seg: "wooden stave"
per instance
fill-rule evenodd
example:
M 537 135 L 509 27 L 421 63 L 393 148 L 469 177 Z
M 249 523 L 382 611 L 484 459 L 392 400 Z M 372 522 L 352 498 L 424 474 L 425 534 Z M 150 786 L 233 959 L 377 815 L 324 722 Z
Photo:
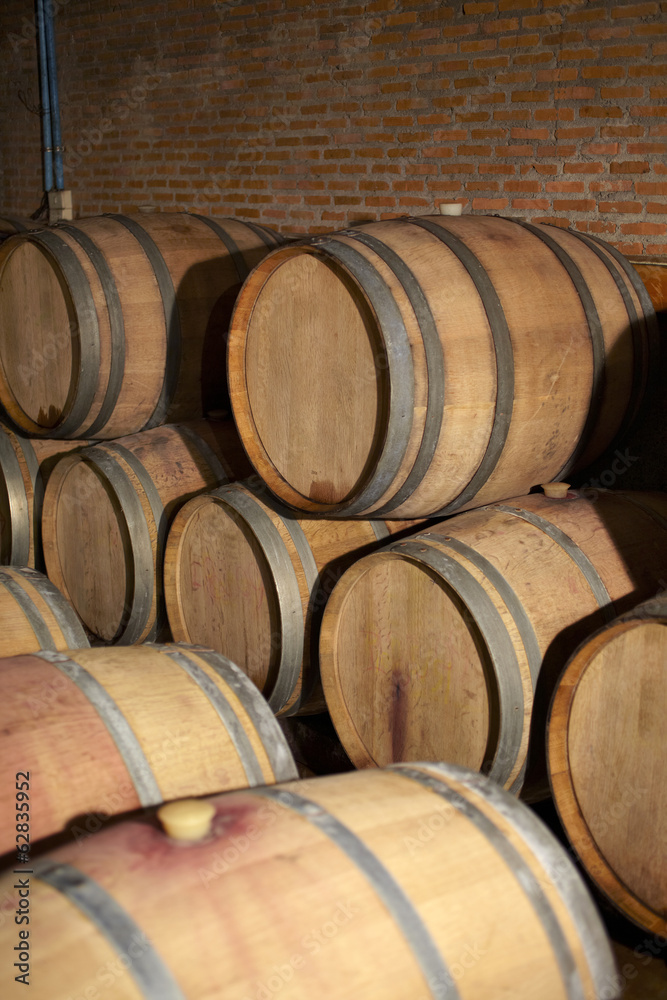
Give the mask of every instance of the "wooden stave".
M 30 821 L 33 841 L 64 832 L 74 824 L 73 834 L 90 831 L 83 817 L 107 816 L 155 805 L 181 794 L 188 784 L 196 795 L 296 778 L 296 768 L 286 741 L 270 710 L 255 688 L 230 660 L 211 650 L 184 644 L 148 644 L 120 650 L 114 648 L 43 650 L 0 660 L 0 681 L 11 667 L 35 681 L 27 693 L 34 717 L 39 717 L 39 732 L 28 715 L 18 721 L 11 702 L 22 697 L 18 692 L 7 691 L 3 699 L 6 725 L 0 735 L 6 760 L 37 753 L 36 742 L 48 738 L 40 753 L 49 755 L 56 773 L 70 776 L 62 779 L 59 790 L 42 775 L 44 794 Z M 140 675 L 143 664 L 154 664 L 178 693 L 162 699 L 162 716 L 151 718 L 139 698 L 151 699 L 151 687 Z M 188 762 L 173 767 L 173 779 L 157 764 L 171 744 L 178 749 L 183 740 L 196 740 Z M 198 726 L 192 725 L 189 736 L 175 736 L 173 730 L 183 725 L 181 705 L 183 692 L 189 692 L 193 718 L 204 719 L 208 738 L 197 743 Z M 0 833 L 0 854 L 11 849 L 16 839 L 11 807 L 7 804 Z M 112 654 L 117 688 L 122 694 L 111 695 L 95 676 Z M 79 751 L 63 742 L 64 718 L 77 733 L 88 731 L 94 735 Z M 18 750 L 11 733 L 23 734 Z M 217 762 L 215 772 L 210 765 L 212 751 Z M 204 762 L 209 762 L 209 773 L 205 773 Z M 217 721 L 211 726 L 212 711 Z
M 0 470 L 6 495 L 9 518 L 9 544 L 5 544 L 5 534 L 2 541 L 2 564 L 16 566 L 28 566 L 39 569 L 43 567 L 41 547 L 41 521 L 44 489 L 51 469 L 59 455 L 91 443 L 87 441 L 74 442 L 43 439 L 28 439 L 7 425 L 0 425 Z
M 366 798 L 381 801 L 395 839 L 416 826 L 419 819 L 447 813 L 450 837 L 436 837 L 423 851 L 432 861 L 432 880 L 448 867 L 443 855 L 463 830 L 471 830 L 470 856 L 484 857 L 490 873 L 502 865 L 508 897 L 521 899 L 520 912 L 510 911 L 517 924 L 532 913 L 527 933 L 533 946 L 519 950 L 520 956 L 533 955 L 533 976 L 538 956 L 550 971 L 545 997 L 591 1000 L 601 995 L 615 997 L 613 960 L 602 924 L 578 873 L 556 840 L 527 809 L 462 769 L 445 765 L 419 763 L 409 767 L 315 779 L 212 799 L 222 817 L 237 804 L 252 808 L 255 799 L 266 799 L 264 827 L 272 820 L 278 846 L 285 840 L 284 830 L 294 829 L 293 850 L 306 857 L 314 850 L 342 858 L 333 865 L 340 884 L 348 886 L 347 911 L 361 906 L 365 926 L 370 923 L 400 956 L 399 964 L 376 980 L 383 996 L 449 1000 L 460 997 L 457 980 L 470 976 L 475 995 L 497 996 L 487 977 L 494 977 L 494 965 L 450 963 L 457 950 L 448 941 L 447 895 L 442 895 L 439 918 L 425 910 L 423 888 L 411 881 L 416 867 L 389 857 L 386 842 L 374 835 L 374 817 L 364 824 L 365 802 L 360 816 L 341 798 L 340 789 L 366 789 Z M 222 899 L 250 867 L 244 861 L 221 868 L 222 883 L 211 862 L 226 855 L 219 836 L 175 849 L 159 831 L 142 830 L 136 823 L 127 826 L 137 834 L 125 840 L 126 848 L 114 846 L 110 830 L 87 842 L 77 856 L 62 850 L 35 863 L 34 900 L 49 907 L 53 927 L 66 907 L 72 915 L 71 949 L 92 918 L 113 952 L 128 952 L 119 939 L 119 927 L 126 944 L 140 928 L 140 939 L 152 942 L 133 954 L 122 995 L 154 997 L 200 997 L 201 982 L 192 981 L 156 921 L 144 865 L 130 861 L 136 842 L 154 843 L 177 885 L 183 881 L 174 864 L 179 857 L 210 877 L 206 889 Z M 361 993 L 346 976 L 359 975 L 369 956 L 360 949 L 356 966 L 336 965 L 336 948 L 324 949 L 325 965 L 316 964 L 314 975 L 328 984 L 324 995 L 332 1000 Z M 244 969 L 239 973 L 245 996 L 251 994 L 251 979 L 266 980 L 272 959 L 270 944 L 263 959 L 261 932 L 254 926 L 244 938 Z M 284 909 L 292 911 L 297 935 L 313 926 L 322 913 L 298 910 L 298 879 L 296 889 L 289 882 L 280 892 Z M 240 982 L 229 960 L 201 942 L 208 962 L 216 969 L 216 996 L 228 995 L 226 975 Z M 473 924 L 486 943 L 494 939 L 490 928 L 507 919 L 507 913 L 485 912 Z M 532 996 L 519 969 L 502 969 L 500 991 L 514 973 L 518 997 Z M 130 868 L 140 883 L 136 901 L 124 887 L 124 874 Z M 404 826 L 394 818 L 404 804 L 412 803 L 412 824 Z M 306 973 L 304 986 L 292 978 L 296 998 L 314 995 Z M 323 879 L 318 891 L 334 906 L 333 887 Z M 80 986 L 68 976 L 53 1000 Z M 186 934 L 191 921 L 175 919 L 171 933 Z M 344 932 L 340 940 L 354 956 L 356 939 L 346 940 Z M 498 945 L 490 945 L 493 962 L 502 961 Z M 56 890 L 50 900 L 43 883 Z M 110 846 L 104 857 L 99 853 L 103 843 Z M 252 859 L 254 843 L 243 852 Z M 272 919 L 265 907 L 263 922 Z M 267 866 L 269 886 L 274 875 Z M 289 942 L 282 953 L 292 954 Z M 457 918 L 472 922 L 470 914 Z M 198 888 L 190 881 L 190 894 Z
M 155 640 L 166 635 L 166 620 L 162 591 L 162 558 L 170 519 L 176 508 L 187 500 L 192 493 L 246 473 L 247 465 L 238 448 L 232 424 L 221 425 L 228 437 L 226 443 L 217 442 L 218 453 L 207 443 L 203 435 L 206 425 L 214 422 L 194 422 L 195 426 L 167 425 L 111 442 L 99 442 L 59 461 L 54 469 L 45 494 L 42 526 L 47 574 L 76 608 L 63 572 L 58 540 L 56 519 L 67 476 L 77 463 L 84 462 L 93 469 L 111 500 L 117 504 L 123 535 L 127 540 L 126 566 L 131 572 L 131 594 L 126 593 L 124 611 L 111 642 L 125 645 Z M 191 456 L 190 470 L 182 468 L 179 479 L 158 489 L 149 473 L 132 450 L 140 444 L 144 448 L 150 439 L 144 435 L 175 434 L 187 450 L 193 445 L 203 467 Z M 88 628 L 84 610 L 79 610 Z M 229 455 L 224 455 L 224 447 L 229 448 Z
M 336 585 L 325 609 L 320 635 L 320 659 L 323 687 L 329 711 L 344 749 L 357 767 L 379 766 L 358 732 L 344 694 L 338 668 L 338 630 L 346 599 L 373 561 L 388 557 L 400 557 L 406 551 L 408 560 L 420 562 L 428 558 L 429 547 L 435 544 L 441 561 L 444 554 L 456 555 L 457 548 L 463 561 L 457 568 L 474 583 L 471 568 L 478 572 L 486 593 L 503 616 L 501 639 L 511 622 L 519 641 L 510 638 L 516 655 L 510 658 L 496 638 L 496 661 L 505 670 L 512 668 L 510 689 L 518 692 L 517 659 L 523 688 L 524 726 L 521 743 L 506 742 L 504 746 L 497 737 L 493 755 L 486 755 L 483 771 L 518 795 L 524 782 L 528 749 L 535 745 L 536 737 L 528 738 L 529 727 L 534 724 L 534 697 L 542 664 L 542 658 L 534 631 L 540 624 L 537 613 L 521 607 L 528 593 L 523 585 L 523 596 L 513 590 L 511 578 L 504 580 L 505 588 L 500 590 L 498 570 L 490 577 L 485 552 L 459 543 L 467 541 L 465 529 L 454 517 L 438 524 L 439 532 L 430 529 L 388 546 L 358 561 Z M 596 569 L 582 550 L 576 551 L 576 543 L 561 531 L 551 532 L 548 524 L 542 524 L 550 515 L 540 518 L 521 509 L 527 504 L 535 508 L 544 498 L 532 496 L 492 505 L 468 513 L 482 518 L 486 512 L 500 511 L 506 518 L 517 518 L 546 533 L 585 583 L 593 599 L 593 621 L 586 626 L 591 631 L 614 617 L 613 605 Z M 648 537 L 664 546 L 667 540 L 666 496 L 659 494 L 635 494 L 600 490 L 601 499 L 629 506 L 640 514 L 638 524 L 643 523 Z M 652 581 L 650 571 L 640 584 L 645 594 L 652 591 L 660 578 L 660 566 L 655 557 Z M 541 775 L 532 774 L 528 793 L 543 797 L 542 790 L 534 787 L 542 781 L 542 763 L 538 760 L 532 771 L 539 769 Z M 560 622 L 559 630 L 576 622 L 582 611 L 573 603 L 571 610 L 573 617 Z M 478 609 L 463 597 L 463 603 L 478 626 Z M 615 583 L 614 600 L 627 602 L 628 596 Z M 543 649 L 557 637 L 555 633 L 546 640 L 542 637 Z M 557 515 L 559 501 L 554 501 L 548 509 Z M 508 695 L 505 711 L 509 711 L 513 703 Z M 486 553 L 496 564 L 499 555 Z M 453 585 L 450 577 L 442 576 L 448 586 Z M 541 694 L 540 711 L 546 711 Z M 571 499 L 584 499 L 573 492 Z M 462 592 L 453 587 L 459 599 Z
M 41 649 L 54 651 L 71 648 L 86 648 L 90 645 L 83 628 L 72 607 L 48 578 L 31 567 L 9 566 L 0 568 L 0 602 L 3 622 L 7 628 L 9 618 L 20 622 L 23 615 L 32 633 L 9 643 L 4 635 L 0 641 L 1 656 L 13 656 L 32 652 Z M 33 588 L 46 607 L 40 608 L 28 589 Z
M 314 554 L 307 536 L 307 521 L 298 518 L 260 485 L 248 482 L 227 484 L 193 498 L 178 511 L 169 529 L 164 561 L 164 587 L 167 614 L 172 635 L 176 641 L 192 642 L 200 640 L 189 628 L 181 601 L 180 582 L 182 575 L 182 547 L 190 520 L 201 507 L 212 503 L 230 509 L 240 516 L 260 547 L 273 577 L 274 594 L 280 609 L 280 660 L 274 682 L 262 692 L 278 716 L 288 716 L 324 710 L 316 659 L 317 625 L 315 620 L 320 574 L 326 564 L 320 552 Z M 353 544 L 365 550 L 397 532 L 408 530 L 412 522 L 353 521 L 349 529 L 357 535 L 367 526 L 369 537 L 356 539 Z
M 229 374 L 232 405 L 244 445 L 256 470 L 282 501 L 298 510 L 318 513 L 325 516 L 437 517 L 483 505 L 517 492 L 518 482 L 496 495 L 487 487 L 503 457 L 503 446 L 510 428 L 508 414 L 512 409 L 512 348 L 494 287 L 488 282 L 486 293 L 481 292 L 487 313 L 496 315 L 497 324 L 491 328 L 495 339 L 498 393 L 495 418 L 486 454 L 474 475 L 479 481 L 471 491 L 472 475 L 460 496 L 449 499 L 446 505 L 412 507 L 401 495 L 415 468 L 402 472 L 393 483 L 394 498 L 381 488 L 392 469 L 402 468 L 407 432 L 404 426 L 402 444 L 375 457 L 373 469 L 346 499 L 327 504 L 305 496 L 288 482 L 271 460 L 259 438 L 245 382 L 243 353 L 255 303 L 259 301 L 264 286 L 278 268 L 297 253 L 309 253 L 326 262 L 338 260 L 371 304 L 371 311 L 377 315 L 383 299 L 365 283 L 361 267 L 367 268 L 369 261 L 345 242 L 370 245 L 379 241 L 364 230 L 343 230 L 276 251 L 258 265 L 241 292 L 230 329 Z M 636 353 L 633 384 L 625 401 L 625 418 L 621 413 L 613 430 L 619 432 L 635 419 L 654 367 L 649 363 L 657 349 L 657 328 L 654 308 L 641 281 L 622 255 L 603 242 L 554 227 L 537 227 L 504 219 L 540 237 L 539 242 L 555 247 L 567 280 L 573 282 L 580 297 L 591 299 L 586 280 L 574 260 L 574 250 L 588 254 L 587 262 L 616 283 L 619 311 L 626 313 Z M 599 440 L 603 423 L 595 420 L 595 404 L 590 397 L 588 430 L 597 437 L 588 449 L 580 436 L 570 456 L 545 477 L 542 469 L 534 481 L 559 478 L 576 463 L 588 462 L 603 450 L 610 439 Z M 452 250 L 462 242 L 428 218 L 397 220 L 441 237 Z M 598 330 L 593 350 L 598 382 L 605 363 L 605 349 Z M 435 398 L 440 395 L 438 367 L 427 361 L 429 400 L 433 376 Z M 590 301 L 585 310 L 589 320 L 589 339 L 595 340 L 591 330 L 598 321 L 595 303 Z M 390 346 L 388 364 L 389 372 L 408 348 Z M 407 393 L 402 410 L 412 397 L 396 375 L 391 382 L 392 391 Z M 375 482 L 374 471 L 382 465 L 386 473 L 379 487 Z M 473 259 L 466 264 L 471 278 L 479 268 Z M 400 430 L 387 430 L 387 437 L 395 441 Z M 521 486 L 527 492 L 535 483 L 527 479 Z M 458 251 L 463 262 L 465 248 L 462 244 Z
M 546 728 L 547 771 L 552 798 L 560 820 L 569 842 L 579 861 L 598 892 L 612 907 L 637 926 L 656 935 L 667 935 L 667 915 L 659 912 L 630 888 L 616 872 L 598 844 L 587 823 L 575 790 L 569 763 L 568 734 L 570 714 L 576 697 L 578 683 L 603 649 L 644 624 L 656 624 L 667 626 L 667 592 L 662 592 L 613 619 L 582 642 L 567 661 L 551 699 Z
M 107 215 L 54 226 L 17 236 L 7 242 L 0 257 L 0 276 L 4 261 L 21 242 L 27 240 L 39 245 L 49 258 L 54 272 L 63 274 L 72 302 L 78 333 L 73 344 L 82 354 L 72 362 L 79 374 L 74 374 L 64 412 L 55 426 L 45 428 L 31 418 L 16 403 L 4 367 L 0 363 L 0 394 L 6 409 L 19 428 L 35 437 L 112 439 L 178 419 L 196 419 L 202 415 L 202 406 L 180 405 L 173 399 L 181 392 L 181 381 L 194 377 L 173 361 L 180 359 L 179 309 L 181 301 L 172 281 L 159 239 L 153 231 L 154 217 Z M 164 299 L 160 297 L 167 351 L 162 389 L 151 410 L 144 413 L 145 406 L 137 406 L 141 419 L 134 413 L 131 420 L 117 418 L 113 408 L 125 384 L 125 333 L 122 305 L 116 286 L 113 268 L 123 261 L 106 255 L 95 242 L 96 222 L 109 220 L 131 237 L 144 255 Z M 230 255 L 230 245 L 241 259 L 252 264 L 261 247 L 264 253 L 283 242 L 283 237 L 267 229 L 235 219 L 219 220 L 212 226 L 205 217 L 186 213 L 162 213 L 156 218 L 172 216 L 174 227 L 182 220 L 194 220 L 203 237 L 210 241 L 213 234 L 220 243 L 224 257 Z M 100 325 L 109 326 L 110 348 L 109 371 L 100 373 Z M 129 376 L 141 376 L 141 370 L 135 361 Z M 97 303 L 91 293 L 90 282 L 95 275 Z M 222 231 L 227 236 L 226 244 L 221 239 Z M 230 290 L 220 287 L 220 295 Z

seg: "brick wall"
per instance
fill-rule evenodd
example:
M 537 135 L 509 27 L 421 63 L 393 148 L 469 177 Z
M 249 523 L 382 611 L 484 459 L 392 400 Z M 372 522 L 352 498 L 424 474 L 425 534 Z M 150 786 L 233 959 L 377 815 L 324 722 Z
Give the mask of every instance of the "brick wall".
M 461 201 L 468 212 L 518 215 L 598 233 L 626 252 L 667 253 L 667 2 L 509 0 L 445 3 L 428 0 L 341 0 L 265 0 L 261 2 L 198 0 L 54 0 L 67 186 L 72 188 L 78 215 L 131 210 L 147 203 L 166 210 L 187 209 L 259 220 L 285 232 L 325 231 L 354 221 L 433 211 L 441 201 Z M 41 201 L 39 117 L 31 112 L 38 98 L 32 0 L 5 0 L 0 13 L 0 71 L 3 111 L 0 127 L 1 211 L 29 215 Z

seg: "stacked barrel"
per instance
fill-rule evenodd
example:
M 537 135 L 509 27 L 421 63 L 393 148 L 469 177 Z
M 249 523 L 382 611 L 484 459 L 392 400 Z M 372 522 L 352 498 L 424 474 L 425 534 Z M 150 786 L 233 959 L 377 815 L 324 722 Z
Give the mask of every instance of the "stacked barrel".
M 466 997 L 614 997 L 617 992 L 606 936 L 576 870 L 519 794 L 529 801 L 567 787 L 569 758 L 545 759 L 547 717 L 558 677 L 576 648 L 661 588 L 667 557 L 667 495 L 577 490 L 562 482 L 618 447 L 655 392 L 657 325 L 652 299 L 633 266 L 609 244 L 574 231 L 489 216 L 396 219 L 293 242 L 253 223 L 175 213 L 94 218 L 11 236 L 0 248 L 0 399 L 6 416 L 0 439 L 3 586 L 14 615 L 0 665 L 3 757 L 30 785 L 33 838 L 41 839 L 34 868 L 43 932 L 50 935 L 51 997 L 84 994 L 109 954 L 126 953 L 130 939 L 149 942 L 115 979 L 113 996 L 230 997 L 272 995 L 289 982 L 293 997 L 458 998 L 458 981 L 466 974 Z M 343 773 L 294 782 L 298 726 L 310 717 L 334 721 Z M 623 911 L 646 927 L 663 897 L 649 891 L 638 862 L 627 866 L 637 902 Z M 583 701 L 615 708 L 603 681 Z M 640 685 L 631 712 L 655 726 Z M 591 788 L 600 775 L 582 749 L 580 770 Z M 113 814 L 135 816 L 88 839 Z M 363 970 L 380 940 L 376 982 Z M 1 849 L 15 848 L 11 806 Z M 289 914 L 289 930 L 276 936 L 276 912 Z M 72 965 L 93 934 L 91 958 Z M 464 963 L 473 933 L 480 955 Z M 55 837 L 62 846 L 46 854 L 42 840 Z M 607 707 L 591 709 L 601 727 Z M 504 905 L 486 906 L 491 891 Z
M 146 216 L 108 216 L 30 230 L 7 239 L 0 250 L 0 394 L 5 422 L 0 431 L 2 539 L 1 603 L 3 619 L 0 679 L 2 695 L 2 756 L 12 770 L 29 772 L 32 839 L 94 829 L 105 818 L 177 798 L 290 779 L 298 774 L 286 740 L 269 707 L 246 675 L 217 651 L 171 643 L 162 598 L 162 557 L 168 525 L 176 509 L 194 494 L 251 472 L 232 422 L 225 416 L 224 347 L 233 304 L 241 283 L 259 259 L 283 240 L 270 230 L 252 223 L 175 213 Z M 9 851 L 17 837 L 11 804 L 4 807 L 0 851 Z

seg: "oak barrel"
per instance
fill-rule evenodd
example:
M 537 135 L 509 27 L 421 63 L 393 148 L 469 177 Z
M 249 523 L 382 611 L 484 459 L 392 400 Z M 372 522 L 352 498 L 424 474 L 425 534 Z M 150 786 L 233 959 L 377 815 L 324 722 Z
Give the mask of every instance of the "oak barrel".
M 0 563 L 42 568 L 41 523 L 43 493 L 51 470 L 62 454 L 89 443 L 26 438 L 0 423 Z
M 324 710 L 317 660 L 317 634 L 321 613 L 333 584 L 355 559 L 398 531 L 408 530 L 411 523 L 297 518 L 257 483 L 229 483 L 190 500 L 175 514 L 166 543 L 164 561 L 164 588 L 166 609 L 172 636 L 177 641 L 200 643 L 222 651 L 252 678 L 278 715 Z
M 52 472 L 44 496 L 42 534 L 47 575 L 69 599 L 89 631 L 106 642 L 128 644 L 162 636 L 165 623 L 162 593 L 162 558 L 169 522 L 176 509 L 194 494 L 236 478 L 245 478 L 251 471 L 232 421 L 198 421 L 166 426 L 87 448 L 62 458 Z
M 667 756 L 665 752 L 667 708 L 667 593 L 663 593 L 613 621 L 584 642 L 569 660 L 554 695 L 548 723 L 548 764 L 554 801 L 566 832 L 588 875 L 604 894 L 626 917 L 653 933 L 667 937 L 667 870 L 664 846 L 667 826 Z
M 243 443 L 257 472 L 279 498 L 297 509 L 335 515 L 400 518 L 435 517 L 527 492 L 541 482 L 562 478 L 568 469 L 585 466 L 633 421 L 655 368 L 656 320 L 651 300 L 636 271 L 613 246 L 575 231 L 489 216 L 455 218 L 438 216 L 373 223 L 278 249 L 262 260 L 243 285 L 230 327 L 228 364 L 232 407 Z
M 197 839 L 181 840 L 147 819 L 120 823 L 76 845 L 68 845 L 30 861 L 30 942 L 40 942 L 30 954 L 31 997 L 35 1000 L 65 1000 L 112 982 L 112 997 L 173 1000 L 264 1000 L 283 995 L 291 1000 L 506 1000 L 611 1000 L 618 996 L 613 956 L 599 916 L 578 872 L 552 834 L 531 811 L 482 777 L 452 766 L 420 763 L 374 772 L 355 772 L 230 793 L 194 803 L 174 803 L 159 809 L 170 832 L 179 812 L 203 819 Z M 20 905 L 16 874 L 8 871 L 0 881 L 0 893 L 13 909 Z M 18 940 L 16 926 L 8 920 L 0 930 L 0 941 L 7 955 Z M 0 971 L 4 985 L 16 974 L 7 960 Z
M 48 224 L 44 222 L 37 222 L 27 217 L 12 216 L 4 215 L 0 217 L 0 242 L 11 235 L 18 233 L 44 229 Z
M 628 258 L 638 273 L 646 287 L 654 307 L 663 332 L 667 335 L 667 255 L 644 255 Z
M 79 838 L 101 826 L 104 818 L 184 796 L 196 796 L 252 785 L 268 784 L 297 777 L 293 758 L 276 720 L 254 685 L 228 659 L 213 651 L 175 644 L 161 645 L 144 644 L 130 648 L 98 648 L 36 653 L 0 660 L 0 749 L 6 773 L 30 772 L 30 843 L 70 827 Z M 13 780 L 0 790 L 0 853 L 13 848 L 16 838 Z
M 516 793 L 522 788 L 532 723 L 531 751 L 543 746 L 548 696 L 569 655 L 583 638 L 639 600 L 655 592 L 667 564 L 667 494 L 600 492 L 591 500 L 572 491 L 561 501 L 537 493 L 458 515 L 357 561 L 336 584 L 324 612 L 320 636 L 320 667 L 326 701 L 341 742 L 353 762 L 360 767 L 419 759 L 448 760 L 484 772 Z M 545 762 L 537 757 L 531 778 L 546 785 Z
M 8 566 L 0 568 L 0 657 L 14 656 L 43 649 L 52 651 L 90 646 L 85 632 L 74 610 L 54 585 L 41 573 L 29 567 Z
M 225 402 L 224 356 L 227 327 L 237 291 L 251 268 L 270 250 L 283 242 L 281 236 L 253 223 L 178 213 L 133 216 L 111 215 L 85 219 L 10 238 L 0 248 L 0 401 L 18 427 L 31 434 L 55 438 L 114 438 L 170 422 L 195 418 Z

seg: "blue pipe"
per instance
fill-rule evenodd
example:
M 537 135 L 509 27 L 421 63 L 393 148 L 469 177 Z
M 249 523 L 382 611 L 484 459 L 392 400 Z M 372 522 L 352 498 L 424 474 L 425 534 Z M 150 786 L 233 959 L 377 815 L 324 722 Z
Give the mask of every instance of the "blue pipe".
M 53 143 L 53 156 L 56 190 L 64 190 L 64 180 L 60 115 L 57 76 L 55 41 L 53 25 L 53 5 L 48 1 L 41 0 L 44 19 L 51 111 L 51 123 Z
M 52 149 L 51 116 L 45 33 L 43 0 L 36 0 L 38 33 L 39 78 L 40 84 L 40 94 L 42 122 L 42 149 L 44 184 L 44 191 L 49 192 L 53 186 L 53 168 Z

